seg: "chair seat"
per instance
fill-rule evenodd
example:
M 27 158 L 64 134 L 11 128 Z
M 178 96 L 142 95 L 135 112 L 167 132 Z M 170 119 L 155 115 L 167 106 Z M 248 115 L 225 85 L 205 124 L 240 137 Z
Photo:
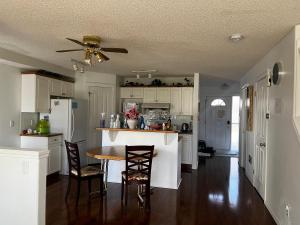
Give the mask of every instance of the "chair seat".
M 93 166 L 87 166 L 82 168 L 81 169 L 81 177 L 93 176 L 96 175 L 103 174 L 103 172 L 100 168 Z M 72 169 L 71 173 L 76 176 L 78 176 L 78 174 L 76 170 Z
M 141 173 L 136 173 L 132 174 L 129 174 L 128 177 L 128 181 L 147 181 L 148 179 L 148 175 Z M 126 171 L 123 171 L 122 174 L 123 179 L 126 180 Z

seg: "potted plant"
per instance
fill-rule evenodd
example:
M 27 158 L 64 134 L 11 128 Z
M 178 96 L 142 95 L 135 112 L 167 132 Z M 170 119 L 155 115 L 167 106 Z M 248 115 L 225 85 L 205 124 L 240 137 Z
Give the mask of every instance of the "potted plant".
M 125 116 L 127 120 L 127 124 L 130 130 L 131 129 L 135 129 L 137 125 L 138 121 L 138 118 L 139 114 L 135 107 L 134 107 L 129 110 L 130 111 L 125 112 Z

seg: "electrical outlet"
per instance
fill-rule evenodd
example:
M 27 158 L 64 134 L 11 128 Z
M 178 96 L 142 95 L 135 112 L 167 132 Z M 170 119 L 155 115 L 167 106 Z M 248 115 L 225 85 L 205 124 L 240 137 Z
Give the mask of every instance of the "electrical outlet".
M 10 120 L 10 125 L 9 125 L 11 128 L 14 127 L 14 121 L 12 120 Z
M 285 206 L 285 215 L 288 219 L 290 216 L 290 212 L 291 208 L 287 203 Z

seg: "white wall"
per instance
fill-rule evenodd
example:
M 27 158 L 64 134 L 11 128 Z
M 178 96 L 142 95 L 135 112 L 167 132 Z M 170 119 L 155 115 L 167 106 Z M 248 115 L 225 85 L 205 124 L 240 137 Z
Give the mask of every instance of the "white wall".
M 274 63 L 279 61 L 283 63 L 284 71 L 286 73 L 282 78 L 281 83 L 277 86 L 270 87 L 269 92 L 269 96 L 270 118 L 268 122 L 267 153 L 266 198 L 265 203 L 275 219 L 280 224 L 291 224 L 296 225 L 300 224 L 300 197 L 299 193 L 300 187 L 299 175 L 300 169 L 300 145 L 293 124 L 293 93 L 294 71 L 294 60 L 295 34 L 299 36 L 299 27 L 292 31 L 285 37 L 265 56 L 253 67 L 246 74 L 242 79 L 241 84 L 254 84 L 258 77 L 268 69 L 272 69 Z M 254 149 L 254 132 L 248 132 L 247 148 L 249 149 L 249 154 L 253 155 Z M 288 219 L 285 215 L 285 204 L 289 204 L 292 208 L 290 215 L 290 223 L 288 223 Z M 246 168 L 247 174 L 251 173 L 252 166 L 247 164 Z M 280 109 L 275 112 L 274 108 L 275 102 Z
M 20 69 L 16 68 L 2 64 L 0 64 L 0 145 L 5 146 L 13 146 L 20 147 L 20 138 L 19 134 L 20 120 L 21 96 L 21 80 Z M 10 128 L 10 120 L 14 121 L 14 127 Z

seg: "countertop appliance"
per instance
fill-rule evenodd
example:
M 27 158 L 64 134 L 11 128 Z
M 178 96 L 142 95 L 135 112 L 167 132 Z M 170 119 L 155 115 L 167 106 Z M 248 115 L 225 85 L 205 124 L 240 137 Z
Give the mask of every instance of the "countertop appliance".
M 184 132 L 182 133 L 187 132 L 189 131 L 189 124 L 187 123 L 183 123 L 181 128 L 181 132 Z
M 85 154 L 87 142 L 87 102 L 83 100 L 63 99 L 51 99 L 51 113 L 49 114 L 50 130 L 53 133 L 63 133 L 63 140 L 66 140 L 70 142 L 77 143 L 79 148 L 80 152 L 81 163 L 84 164 Z M 68 163 L 66 151 L 64 142 L 63 144 L 62 149 L 61 163 L 62 162 L 61 169 L 62 167 L 61 174 L 68 175 Z

